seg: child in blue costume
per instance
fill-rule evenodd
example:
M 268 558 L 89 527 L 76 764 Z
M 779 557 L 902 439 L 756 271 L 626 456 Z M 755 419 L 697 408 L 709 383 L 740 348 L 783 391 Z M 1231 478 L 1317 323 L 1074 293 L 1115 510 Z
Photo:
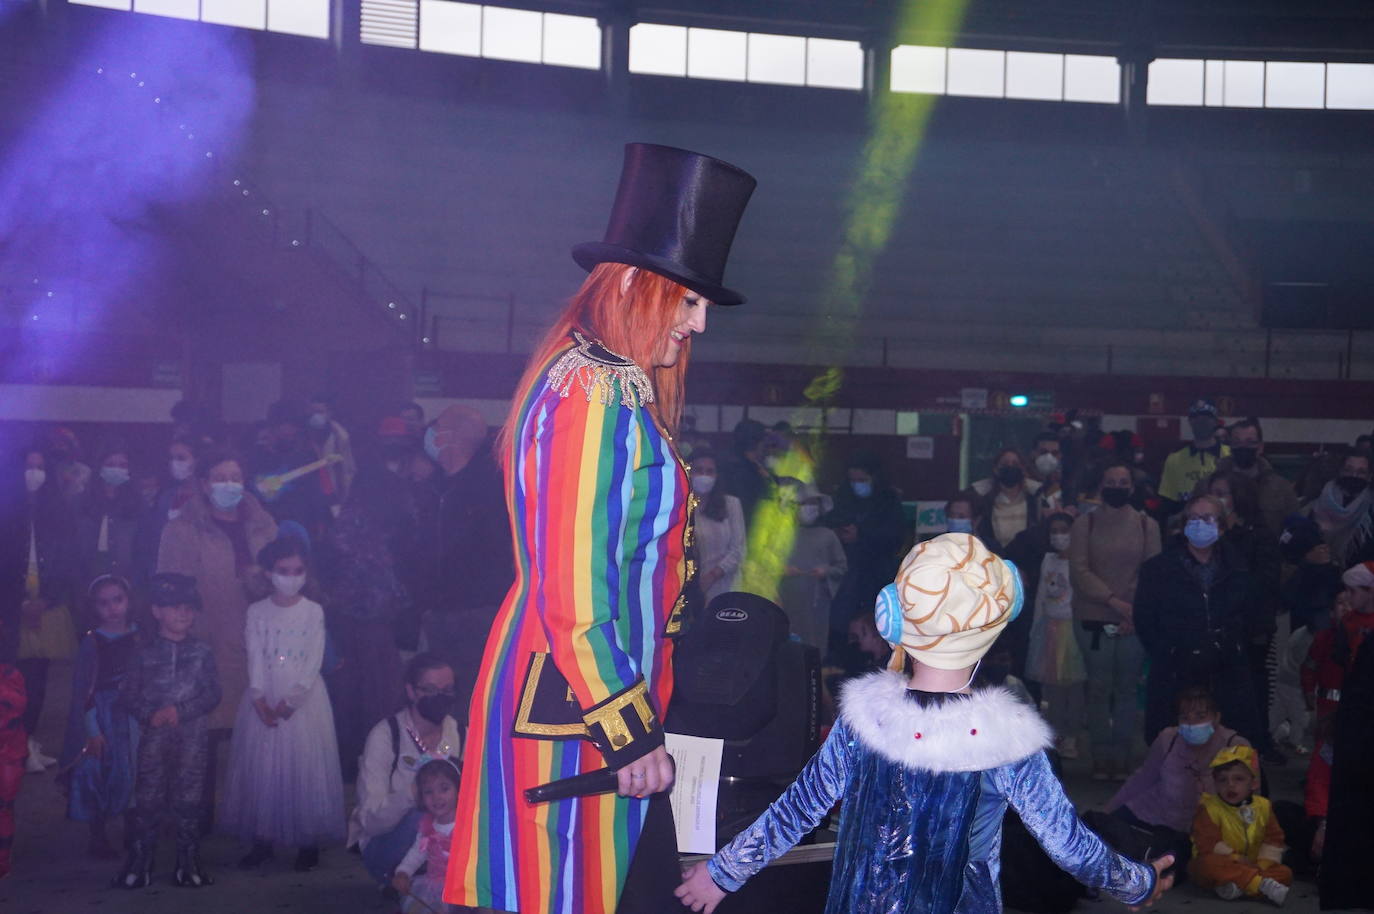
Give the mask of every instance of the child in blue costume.
M 88 854 L 99 859 L 112 859 L 118 855 L 107 838 L 106 823 L 132 809 L 139 734 L 138 724 L 131 715 L 116 708 L 120 687 L 139 645 L 136 626 L 132 620 L 132 591 L 126 579 L 105 574 L 92 582 L 86 595 L 99 625 L 82 638 L 73 670 L 72 695 L 64 746 L 60 762 L 68 782 L 68 818 L 89 824 L 90 835 Z M 132 839 L 132 833 L 126 833 L 126 842 Z
M 895 649 L 891 667 L 852 682 L 842 694 L 839 719 L 825 743 L 798 778 L 758 820 L 707 861 L 688 870 L 676 894 L 691 910 L 706 912 L 808 833 L 838 800 L 843 803 L 826 914 L 966 914 L 1002 911 L 998 880 L 1002 818 L 1009 804 L 1056 863 L 1081 881 L 1133 906 L 1151 903 L 1173 882 L 1160 874 L 1174 862 L 1167 856 L 1148 866 L 1117 855 L 1081 823 L 1043 752 L 1053 737 L 1036 712 L 999 687 L 968 691 L 980 659 L 1023 603 L 1019 572 L 968 534 L 946 534 L 916 546 L 904 560 L 895 583 L 880 593 L 876 614 L 878 630 Z

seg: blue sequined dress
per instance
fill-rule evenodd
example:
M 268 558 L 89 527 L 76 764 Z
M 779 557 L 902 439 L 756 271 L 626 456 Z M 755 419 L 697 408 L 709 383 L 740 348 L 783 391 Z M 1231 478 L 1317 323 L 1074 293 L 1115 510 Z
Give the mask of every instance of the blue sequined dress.
M 797 779 L 763 815 L 708 861 L 710 875 L 723 889 L 733 891 L 810 831 L 836 802 L 843 802 L 826 914 L 888 914 L 1001 912 L 1002 906 L 998 882 L 1002 818 L 1010 804 L 1050 857 L 1075 878 L 1128 904 L 1138 904 L 1153 894 L 1154 868 L 1117 855 L 1082 824 L 1043 752 L 1052 737 L 1040 716 L 999 687 L 967 696 L 933 696 L 908 690 L 900 674 L 880 671 L 849 684 L 842 697 L 840 718 L 823 746 Z

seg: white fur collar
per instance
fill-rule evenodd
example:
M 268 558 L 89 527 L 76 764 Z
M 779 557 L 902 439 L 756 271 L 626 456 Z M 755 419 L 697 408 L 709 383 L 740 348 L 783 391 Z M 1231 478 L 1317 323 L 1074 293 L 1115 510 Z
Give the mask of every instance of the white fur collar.
M 939 772 L 962 772 L 987 770 L 1018 762 L 1051 745 L 1051 731 L 1038 713 L 1002 688 L 981 689 L 964 698 L 949 701 L 939 706 L 922 707 L 907 697 L 907 677 L 892 671 L 878 671 L 849 682 L 842 692 L 840 716 L 862 743 L 881 756 L 904 767 Z

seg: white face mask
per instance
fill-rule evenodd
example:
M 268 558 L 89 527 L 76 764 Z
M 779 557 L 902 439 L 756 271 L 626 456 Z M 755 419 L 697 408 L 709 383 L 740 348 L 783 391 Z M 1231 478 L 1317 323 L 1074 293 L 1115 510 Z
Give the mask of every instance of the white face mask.
M 694 475 L 691 479 L 692 488 L 695 493 L 701 496 L 709 495 L 714 489 L 717 481 L 717 477 L 713 475 Z
M 1063 552 L 1068 550 L 1070 546 L 1070 535 L 1066 533 L 1062 534 L 1050 534 L 1049 541 L 1052 549 L 1057 552 Z
M 172 478 L 177 481 L 183 481 L 190 478 L 193 472 L 194 465 L 191 460 L 183 458 L 175 458 L 170 460 L 169 465 L 169 471 Z
M 1060 466 L 1059 458 L 1053 453 L 1045 452 L 1037 456 L 1035 460 L 1035 468 L 1043 475 L 1048 475 L 1058 470 Z
M 304 587 L 307 578 L 305 574 L 291 576 L 275 573 L 271 573 L 271 581 L 275 590 L 284 597 L 292 597 L 298 594 Z
M 35 492 L 42 487 L 46 480 L 46 473 L 44 469 L 38 468 L 27 468 L 25 471 L 25 483 L 27 491 L 31 493 Z

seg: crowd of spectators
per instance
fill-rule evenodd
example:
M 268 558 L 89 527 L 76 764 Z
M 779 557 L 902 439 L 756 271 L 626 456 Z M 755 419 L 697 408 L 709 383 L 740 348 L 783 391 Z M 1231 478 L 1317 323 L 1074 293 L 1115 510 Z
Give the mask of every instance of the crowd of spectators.
M 287 802 L 293 777 L 339 795 L 343 781 L 357 784 L 346 837 L 381 888 L 408 892 L 438 829 L 451 828 L 446 796 L 461 762 L 463 726 L 485 638 L 513 575 L 501 476 L 483 416 L 459 405 L 428 419 L 417 404 L 403 404 L 368 433 L 341 424 L 330 396 L 277 404 L 241 441 L 205 421 L 189 403 L 178 408 L 160 466 L 139 465 L 145 450 L 113 438 L 89 449 L 67 428 L 52 428 L 16 457 L 5 539 L 25 588 L 18 625 L 6 632 L 27 692 L 22 730 L 37 734 L 54 661 L 75 658 L 73 707 L 61 752 L 28 739 L 27 770 L 42 773 L 60 753 L 71 818 L 90 824 L 92 855 L 115 856 L 106 828 L 137 811 L 138 729 L 165 725 L 138 719 L 120 693 L 138 642 L 167 637 L 149 608 L 153 584 L 169 574 L 194 582 L 194 639 L 208 651 L 221 700 L 204 709 L 206 750 L 198 829 L 224 828 L 245 839 L 244 867 L 261 866 L 279 844 L 298 848 L 297 868 L 314 867 L 320 846 L 343 837 L 319 816 L 330 804 Z M 1212 757 L 1229 746 L 1253 746 L 1264 765 L 1310 755 L 1304 853 L 1319 860 L 1324 850 L 1335 716 L 1342 686 L 1374 617 L 1374 506 L 1369 451 L 1357 448 L 1290 483 L 1265 456 L 1262 422 L 1247 418 L 1223 429 L 1213 405 L 1200 399 L 1189 412 L 1190 440 L 1152 473 L 1138 436 L 1089 433 L 1074 420 L 1050 423 L 1029 441 L 999 448 L 975 483 L 947 498 L 946 529 L 974 536 L 1020 569 L 1029 609 L 1004 635 L 981 678 L 1024 690 L 1054 728 L 1062 758 L 1089 757 L 1094 779 L 1126 781 L 1107 809 L 1134 829 L 1157 830 L 1181 855 Z M 736 590 L 773 599 L 786 613 L 793 637 L 813 647 L 830 670 L 850 675 L 885 664 L 889 653 L 873 628 L 872 607 L 916 533 L 881 460 L 868 452 L 814 454 L 806 435 L 744 419 L 720 450 L 690 430 L 680 439 L 697 499 L 695 551 L 705 603 Z M 841 470 L 831 487 L 822 486 L 819 463 Z M 141 884 L 132 849 L 123 884 Z M 230 740 L 228 772 L 215 768 Z

